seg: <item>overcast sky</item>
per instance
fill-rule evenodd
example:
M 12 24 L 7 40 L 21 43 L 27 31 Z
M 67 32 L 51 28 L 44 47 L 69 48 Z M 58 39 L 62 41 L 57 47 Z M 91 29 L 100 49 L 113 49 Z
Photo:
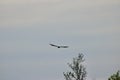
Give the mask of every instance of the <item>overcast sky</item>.
M 67 63 L 71 63 L 73 57 L 77 57 L 78 53 L 83 53 L 85 60 L 85 64 L 87 71 L 87 80 L 107 80 L 107 78 L 118 70 L 120 70 L 120 0 L 0 0 L 0 80 L 65 80 L 63 74 L 65 72 L 69 70 Z M 70 47 L 67 49 L 58 49 L 50 46 L 49 43 L 61 45 L 67 45 Z

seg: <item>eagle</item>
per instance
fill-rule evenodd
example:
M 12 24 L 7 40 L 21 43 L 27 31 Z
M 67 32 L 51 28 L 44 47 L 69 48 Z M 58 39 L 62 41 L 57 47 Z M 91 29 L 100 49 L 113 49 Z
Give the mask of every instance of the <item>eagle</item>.
M 52 44 L 49 45 L 59 48 L 68 48 L 68 46 L 60 46 Z

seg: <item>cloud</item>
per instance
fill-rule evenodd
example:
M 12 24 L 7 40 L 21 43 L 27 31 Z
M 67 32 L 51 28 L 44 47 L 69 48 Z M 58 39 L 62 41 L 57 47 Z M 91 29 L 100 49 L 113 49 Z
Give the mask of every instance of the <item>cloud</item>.
M 97 1 L 93 0 L 86 1 L 82 0 L 82 1 L 77 0 L 73 1 L 69 0 L 71 1 L 65 0 L 66 1 L 60 0 L 55 0 L 47 1 L 49 0 L 42 1 L 44 0 L 37 1 L 39 0 L 32 1 L 34 0 L 28 1 L 29 0 L 24 1 L 18 0 L 20 1 L 14 0 L 2 0 L 1 3 L 1 8 L 0 6 L 1 14 L 0 25 L 4 27 L 7 26 L 28 26 L 36 24 L 48 24 L 65 23 L 88 23 L 92 21 L 95 22 L 93 21 L 103 20 L 106 16 L 106 19 L 109 18 L 107 19 L 111 18 L 110 21 L 115 15 L 119 15 L 119 12 L 117 9 L 114 13 L 112 8 L 108 13 L 107 9 L 110 9 L 107 6 L 111 7 L 119 4 L 119 1 L 117 0 L 111 1 L 113 0 L 101 0 Z M 117 12 L 118 14 L 116 14 Z

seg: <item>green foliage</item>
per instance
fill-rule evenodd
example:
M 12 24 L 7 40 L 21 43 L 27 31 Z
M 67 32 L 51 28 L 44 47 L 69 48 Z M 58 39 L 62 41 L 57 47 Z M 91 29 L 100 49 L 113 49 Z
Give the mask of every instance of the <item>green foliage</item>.
M 110 80 L 120 80 L 120 75 L 119 74 L 120 72 L 119 71 L 115 74 L 114 74 L 109 78 L 107 79 Z
M 63 73 L 65 77 L 66 80 L 85 80 L 86 74 L 86 69 L 82 64 L 83 61 L 84 63 L 84 58 L 83 60 L 84 55 L 83 54 L 79 54 L 78 57 L 74 58 L 73 59 L 73 63 L 71 64 L 68 63 L 69 67 L 72 69 L 72 73 L 71 71 L 64 73 Z

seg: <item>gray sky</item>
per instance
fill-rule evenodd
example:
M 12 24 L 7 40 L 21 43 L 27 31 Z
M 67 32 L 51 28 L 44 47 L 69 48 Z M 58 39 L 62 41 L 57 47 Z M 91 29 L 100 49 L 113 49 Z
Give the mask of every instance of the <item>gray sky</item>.
M 72 61 L 72 58 L 77 56 L 79 52 L 84 54 L 85 61 L 85 65 L 88 73 L 87 80 L 107 80 L 107 78 L 118 70 L 120 70 L 120 32 L 120 0 L 1 0 L 0 3 L 0 80 L 64 80 L 63 72 L 65 72 L 69 70 L 67 63 Z M 66 45 L 71 46 L 67 49 L 59 49 L 49 46 L 49 43 L 53 43 L 62 45 Z

